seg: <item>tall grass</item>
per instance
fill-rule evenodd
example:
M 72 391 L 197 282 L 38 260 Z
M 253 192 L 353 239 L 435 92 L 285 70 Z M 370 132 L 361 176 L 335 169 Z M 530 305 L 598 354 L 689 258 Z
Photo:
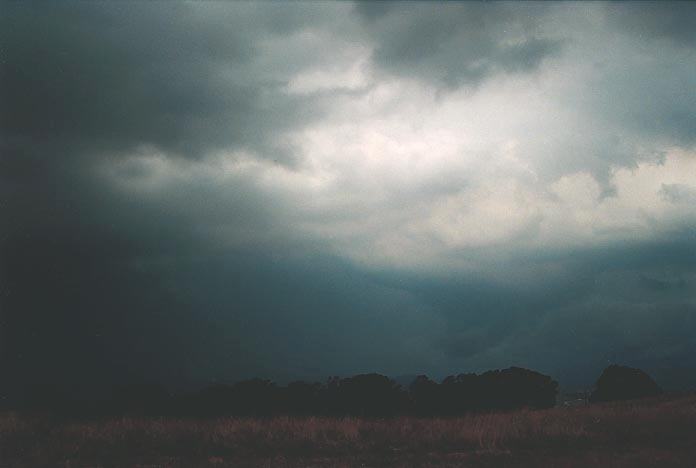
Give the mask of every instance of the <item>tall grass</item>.
M 204 420 L 129 418 L 82 422 L 64 422 L 9 413 L 0 417 L 0 466 L 7 462 L 17 466 L 43 466 L 69 463 L 73 466 L 129 466 L 155 460 L 161 465 L 214 464 L 225 460 L 248 461 L 279 457 L 301 459 L 312 458 L 338 460 L 359 455 L 388 458 L 432 454 L 464 453 L 485 456 L 533 452 L 613 450 L 634 447 L 643 450 L 647 447 L 664 448 L 693 444 L 696 448 L 696 395 L 677 398 L 665 398 L 573 408 L 482 414 L 453 418 L 401 418 L 377 420 L 359 418 L 279 417 L 265 419 L 243 418 L 225 418 Z

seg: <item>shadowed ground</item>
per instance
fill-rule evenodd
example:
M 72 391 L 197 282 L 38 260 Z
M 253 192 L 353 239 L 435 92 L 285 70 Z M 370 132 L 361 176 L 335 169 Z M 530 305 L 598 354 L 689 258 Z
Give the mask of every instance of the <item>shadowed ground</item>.
M 0 416 L 0 466 L 24 467 L 37 466 L 152 466 L 171 467 L 196 466 L 426 466 L 523 467 L 542 466 L 565 467 L 607 466 L 614 467 L 693 467 L 696 460 L 696 394 L 592 405 L 585 407 L 473 415 L 454 418 L 404 418 L 384 419 L 296 417 L 254 418 L 227 418 L 203 420 L 130 418 L 83 422 L 69 422 L 11 414 Z

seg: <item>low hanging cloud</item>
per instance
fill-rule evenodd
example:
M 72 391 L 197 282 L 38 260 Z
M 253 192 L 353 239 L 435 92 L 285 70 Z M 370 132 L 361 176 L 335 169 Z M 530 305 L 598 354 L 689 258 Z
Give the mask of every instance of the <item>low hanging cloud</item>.
M 3 58 L 0 79 L 0 216 L 0 246 L 2 362 L 17 377 L 39 380 L 45 375 L 96 376 L 104 381 L 151 376 L 177 384 L 260 375 L 286 379 L 365 371 L 441 374 L 515 364 L 561 374 L 574 385 L 581 385 L 609 359 L 633 360 L 666 373 L 669 366 L 693 368 L 693 341 L 678 333 L 692 322 L 696 175 L 696 97 L 691 90 L 696 74 L 696 51 L 690 28 L 696 10 L 689 4 L 358 3 L 182 4 L 163 9 L 154 4 L 10 4 L 0 21 Z
M 562 43 L 561 38 L 546 34 L 541 27 L 546 18 L 546 6 L 538 5 L 522 7 L 507 2 L 488 5 L 480 3 L 443 3 L 434 8 L 426 3 L 418 2 L 403 4 L 396 2 L 358 2 L 355 9 L 363 20 L 368 34 L 374 38 L 374 63 L 382 70 L 401 76 L 410 76 L 455 87 L 464 84 L 475 84 L 495 74 L 535 71 L 544 59 L 560 51 Z

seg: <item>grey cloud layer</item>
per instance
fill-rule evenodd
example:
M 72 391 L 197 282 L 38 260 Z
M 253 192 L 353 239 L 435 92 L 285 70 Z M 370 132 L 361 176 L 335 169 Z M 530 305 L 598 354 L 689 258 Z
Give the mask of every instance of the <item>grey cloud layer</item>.
M 539 26 L 544 22 L 545 5 L 527 5 L 523 7 L 508 3 L 445 3 L 434 6 L 427 3 L 361 2 L 356 5 L 356 10 L 363 16 L 376 43 L 374 58 L 377 64 L 386 70 L 401 75 L 410 75 L 427 80 L 435 80 L 451 86 L 479 82 L 488 76 L 503 72 L 514 72 L 535 70 L 544 58 L 560 51 L 562 41 L 557 38 L 545 37 Z
M 1 364 L 17 379 L 113 380 L 155 378 L 177 385 L 260 375 L 285 379 L 367 371 L 441 374 L 520 364 L 558 375 L 569 385 L 582 386 L 610 359 L 631 361 L 662 373 L 675 387 L 685 383 L 668 369 L 693 367 L 694 341 L 682 331 L 694 327 L 695 176 L 696 54 L 692 24 L 696 17 L 694 5 L 634 4 L 382 3 L 201 4 L 7 4 L 0 18 L 0 198 L 0 254 Z
M 264 42 L 287 36 L 321 18 L 320 7 L 308 15 L 306 6 L 288 9 L 279 5 L 254 6 L 241 4 L 233 8 L 208 4 L 201 8 L 180 4 L 163 9 L 155 5 L 134 4 L 112 5 L 69 4 L 55 5 L 24 5 L 12 4 L 3 16 L 2 41 L 5 45 L 2 87 L 4 108 L 2 126 L 9 138 L 5 145 L 49 144 L 49 151 L 62 151 L 61 158 L 70 158 L 76 153 L 128 152 L 139 145 L 152 144 L 179 156 L 196 157 L 214 149 L 248 147 L 276 150 L 269 158 L 283 154 L 272 139 L 285 128 L 300 124 L 312 115 L 305 101 L 280 92 L 290 72 L 312 58 L 299 53 L 289 61 L 278 55 L 270 66 L 263 63 L 263 55 L 276 52 L 264 50 Z

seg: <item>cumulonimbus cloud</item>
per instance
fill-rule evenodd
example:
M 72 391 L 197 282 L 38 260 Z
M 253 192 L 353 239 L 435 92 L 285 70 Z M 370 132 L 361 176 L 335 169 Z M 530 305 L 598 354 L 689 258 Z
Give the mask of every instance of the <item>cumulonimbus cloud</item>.
M 169 376 L 190 372 L 203 380 L 230 363 L 231 373 L 280 372 L 275 356 L 292 353 L 298 373 L 371 370 L 406 372 L 409 361 L 438 373 L 455 366 L 542 365 L 551 372 L 563 362 L 545 360 L 535 342 L 550 344 L 564 317 L 575 323 L 587 310 L 627 324 L 626 307 L 641 310 L 641 324 L 659 324 L 663 305 L 672 324 L 685 323 L 695 300 L 675 285 L 693 283 L 693 199 L 696 192 L 695 55 L 690 25 L 695 9 L 681 3 L 675 15 L 670 5 L 383 3 L 181 5 L 162 10 L 151 4 L 10 4 L 0 20 L 3 59 L 0 80 L 0 184 L 2 227 L 3 323 L 3 357 L 17 372 L 41 365 L 43 348 L 29 349 L 37 338 L 57 348 L 69 341 L 61 356 L 79 361 L 82 349 L 103 347 L 85 367 L 99 368 L 98 356 L 118 356 L 121 341 L 142 352 L 154 350 L 134 324 L 140 323 L 155 342 L 200 349 L 193 361 L 161 371 Z M 675 328 L 667 325 L 641 356 L 683 356 L 692 344 L 669 348 Z M 568 335 L 563 357 L 574 352 L 571 346 L 596 346 L 595 361 L 607 350 L 591 329 Z M 313 343 L 340 343 L 340 349 L 320 357 Z M 670 293 L 644 293 L 647 284 L 665 284 Z M 595 283 L 612 280 L 619 288 L 598 290 Z M 630 344 L 635 339 L 615 332 L 610 339 Z M 669 254 L 656 272 L 656 252 Z M 379 338 L 393 350 L 380 356 Z M 166 361 L 160 354 L 140 369 Z

